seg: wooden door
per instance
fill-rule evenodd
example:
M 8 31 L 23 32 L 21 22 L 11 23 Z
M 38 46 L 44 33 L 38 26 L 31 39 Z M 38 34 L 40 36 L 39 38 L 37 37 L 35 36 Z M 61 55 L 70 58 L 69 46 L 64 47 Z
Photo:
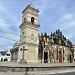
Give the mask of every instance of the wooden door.
M 60 50 L 59 53 L 59 63 L 62 63 L 62 54 Z

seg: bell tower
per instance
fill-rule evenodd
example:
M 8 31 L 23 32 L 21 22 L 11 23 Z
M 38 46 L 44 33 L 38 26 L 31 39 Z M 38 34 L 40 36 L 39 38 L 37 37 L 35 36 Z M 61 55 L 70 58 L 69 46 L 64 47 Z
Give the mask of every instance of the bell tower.
M 38 33 L 38 29 L 40 26 L 38 23 L 38 14 L 39 10 L 38 9 L 34 9 L 36 8 L 32 5 L 29 5 L 23 10 L 22 15 L 23 13 L 22 19 L 22 23 L 19 28 L 21 29 L 20 34 L 20 45 L 19 49 L 18 59 L 22 59 L 21 51 L 23 50 L 20 50 L 21 48 L 26 47 L 24 48 L 28 50 L 24 51 L 24 59 L 28 62 L 38 62 L 38 44 L 39 40 Z
M 38 11 L 39 13 L 38 9 L 35 9 L 35 7 L 31 5 L 28 5 L 24 11 L 23 9 L 22 15 L 23 13 L 22 19 L 22 23 L 27 22 L 34 23 L 32 24 L 37 24 L 38 26 Z
M 34 6 L 30 5 L 28 5 L 24 11 L 23 9 L 22 15 L 23 13 L 22 19 L 22 23 L 19 28 L 21 29 L 20 37 L 20 41 L 21 43 L 28 42 L 28 43 L 31 42 L 30 40 L 30 36 L 32 38 L 37 37 L 38 39 L 38 32 L 37 32 L 39 27 L 40 27 L 38 24 L 38 11 L 39 13 L 38 9 L 35 9 Z M 35 32 L 36 32 L 36 33 L 35 34 Z M 28 37 L 29 37 L 29 38 L 28 39 Z M 37 42 L 37 41 L 36 40 L 36 42 Z M 34 42 L 33 41 L 33 43 L 34 43 Z

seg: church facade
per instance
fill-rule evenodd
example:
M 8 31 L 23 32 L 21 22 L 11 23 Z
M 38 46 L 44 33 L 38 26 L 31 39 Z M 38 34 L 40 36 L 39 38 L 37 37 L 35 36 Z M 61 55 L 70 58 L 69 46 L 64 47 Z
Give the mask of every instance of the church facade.
M 41 62 L 42 63 L 69 63 L 73 62 L 73 55 L 74 51 L 73 53 L 72 43 L 68 40 L 67 41 L 66 36 L 65 38 L 63 34 L 62 36 L 62 32 L 58 29 L 57 31 L 56 29 L 56 32 L 52 34 L 52 32 L 50 36 L 47 35 L 45 31 L 45 33 L 43 36 L 43 32 L 40 37 L 39 35 L 39 59 Z
M 35 9 L 35 7 L 31 5 L 29 5 L 23 10 L 22 15 L 23 13 L 22 19 L 22 23 L 19 28 L 21 29 L 20 34 L 20 43 L 16 42 L 11 50 L 10 49 L 11 55 L 11 61 L 15 61 L 20 62 L 18 61 L 24 60 L 28 62 L 26 63 L 33 63 L 31 62 L 36 63 L 65 63 L 63 62 L 68 63 L 73 62 L 73 54 L 72 43 L 63 36 L 61 31 L 59 29 L 54 33 L 49 36 L 45 33 L 44 36 L 42 32 L 41 36 L 39 35 L 37 34 L 39 34 L 39 30 L 37 29 L 41 26 L 38 23 L 38 14 L 39 10 L 37 9 Z

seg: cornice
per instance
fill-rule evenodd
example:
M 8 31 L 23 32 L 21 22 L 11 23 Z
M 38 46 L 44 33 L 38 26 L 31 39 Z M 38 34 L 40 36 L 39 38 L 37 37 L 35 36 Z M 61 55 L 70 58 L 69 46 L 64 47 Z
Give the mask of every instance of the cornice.
M 29 23 L 31 22 L 26 22 L 22 23 L 19 27 L 21 30 L 24 26 L 28 25 L 33 27 L 38 28 L 40 27 L 40 25 Z
M 26 12 L 29 13 L 38 17 L 39 15 L 31 12 L 29 11 Z M 25 15 L 25 14 L 21 17 L 23 18 Z
M 35 12 L 39 12 L 39 10 L 29 6 L 29 5 L 23 10 L 22 14 L 25 10 L 26 12 L 26 9 L 30 8 L 31 9 L 37 11 Z
M 25 44 L 33 45 L 38 46 L 37 44 L 29 43 L 25 42 L 18 45 L 21 46 Z

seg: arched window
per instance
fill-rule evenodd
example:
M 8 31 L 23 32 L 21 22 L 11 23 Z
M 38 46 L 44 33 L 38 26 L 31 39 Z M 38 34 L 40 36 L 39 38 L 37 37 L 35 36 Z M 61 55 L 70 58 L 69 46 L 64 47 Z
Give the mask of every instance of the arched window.
M 31 17 L 31 22 L 33 25 L 34 21 L 34 17 Z
M 24 18 L 24 22 L 26 22 L 26 18 Z

